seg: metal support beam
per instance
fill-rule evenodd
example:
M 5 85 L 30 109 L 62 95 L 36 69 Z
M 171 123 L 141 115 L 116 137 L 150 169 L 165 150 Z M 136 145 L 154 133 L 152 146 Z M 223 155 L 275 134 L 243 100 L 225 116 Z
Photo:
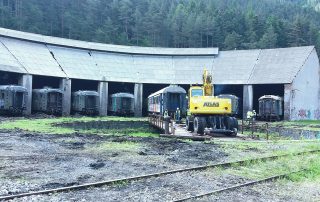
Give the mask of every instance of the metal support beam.
M 107 110 L 108 112 L 108 82 L 99 82 L 98 86 L 99 100 L 99 115 L 102 116 L 106 116 L 108 115 Z
M 30 115 L 32 111 L 32 88 L 33 76 L 28 74 L 24 74 L 26 75 L 22 75 L 19 80 L 19 85 L 20 85 L 26 88 L 28 93 L 26 100 L 26 110 L 22 113 L 25 115 Z
M 143 98 L 143 84 L 139 83 L 136 83 L 134 87 L 134 94 L 135 102 L 134 107 L 135 105 L 135 111 L 134 113 L 135 117 L 141 117 L 142 115 Z
M 243 117 L 245 120 L 248 111 L 252 111 L 253 109 L 253 86 L 251 85 L 244 85 L 243 88 Z
M 67 116 L 70 115 L 71 107 L 71 79 L 65 78 L 60 80 L 60 88 L 63 92 L 62 109 L 62 114 L 63 116 Z
M 292 118 L 290 117 L 291 111 L 291 91 L 292 87 L 291 86 L 293 85 L 289 84 L 285 84 L 284 87 L 284 120 L 289 120 Z

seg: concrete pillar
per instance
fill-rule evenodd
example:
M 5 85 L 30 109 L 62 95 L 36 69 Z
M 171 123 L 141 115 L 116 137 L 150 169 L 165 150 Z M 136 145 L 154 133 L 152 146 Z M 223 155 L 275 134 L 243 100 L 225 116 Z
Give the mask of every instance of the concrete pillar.
M 251 85 L 244 85 L 243 90 L 243 118 L 246 118 L 246 115 L 248 111 L 252 111 L 253 109 L 253 86 Z
M 291 111 L 291 84 L 285 84 L 284 87 L 284 120 L 289 120 L 292 118 L 290 117 Z
M 30 115 L 32 111 L 32 85 L 33 79 L 32 75 L 26 74 L 24 76 L 23 74 L 19 80 L 19 85 L 20 85 L 26 88 L 28 93 L 26 100 L 26 110 L 24 111 L 24 115 Z
M 62 109 L 62 114 L 63 116 L 67 116 L 70 115 L 71 107 L 71 80 L 72 79 L 64 78 L 60 80 L 60 88 L 63 92 Z
M 98 86 L 99 100 L 99 115 L 102 116 L 107 116 L 108 106 L 108 82 L 99 82 Z
M 134 92 L 135 102 L 134 107 L 135 105 L 135 111 L 134 113 L 135 117 L 141 117 L 142 115 L 143 98 L 143 84 L 139 83 L 136 83 L 134 87 Z

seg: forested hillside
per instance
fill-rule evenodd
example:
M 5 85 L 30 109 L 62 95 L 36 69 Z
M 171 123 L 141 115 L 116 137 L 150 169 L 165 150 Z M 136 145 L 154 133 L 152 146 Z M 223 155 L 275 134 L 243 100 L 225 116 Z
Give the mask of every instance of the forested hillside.
M 320 17 L 318 0 L 0 0 L 0 26 L 7 28 L 42 34 L 75 39 L 107 43 L 129 45 L 175 47 L 218 47 L 225 50 L 237 49 L 267 48 L 310 45 L 316 45 L 320 51 Z

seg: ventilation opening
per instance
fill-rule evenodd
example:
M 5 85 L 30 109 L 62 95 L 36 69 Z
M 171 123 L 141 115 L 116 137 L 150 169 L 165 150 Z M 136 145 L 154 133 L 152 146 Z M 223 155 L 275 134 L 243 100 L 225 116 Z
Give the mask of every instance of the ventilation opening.
M 72 86 L 71 84 L 72 89 L 72 93 L 73 92 L 81 90 L 85 90 L 96 91 L 98 90 L 98 83 L 99 83 L 98 81 L 86 80 L 77 79 L 73 79 L 72 82 Z
M 60 78 L 44 76 L 33 76 L 32 88 L 35 89 L 41 89 L 45 87 L 55 88 L 59 88 L 60 86 Z
M 0 85 L 18 85 L 19 83 L 19 79 L 21 76 L 21 74 L 16 73 L 12 73 L 1 71 L 0 72 Z

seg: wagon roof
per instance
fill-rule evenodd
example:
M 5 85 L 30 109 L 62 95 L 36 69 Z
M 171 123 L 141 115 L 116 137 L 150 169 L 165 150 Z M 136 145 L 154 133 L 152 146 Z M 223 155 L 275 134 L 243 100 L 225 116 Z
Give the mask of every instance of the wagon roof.
M 72 94 L 77 95 L 84 95 L 95 96 L 99 96 L 98 92 L 94 91 L 83 91 L 79 90 L 81 91 L 77 91 Z
M 186 90 L 181 87 L 177 85 L 171 85 L 169 86 L 164 88 L 148 96 L 149 97 L 147 98 L 152 97 L 159 94 L 168 93 L 186 93 Z
M 27 89 L 25 87 L 16 85 L 0 85 L 0 90 L 4 90 L 15 91 L 27 92 Z
M 63 93 L 61 89 L 49 88 L 44 88 L 42 89 L 34 89 L 33 92 L 40 92 L 47 93 L 52 92 Z
M 279 96 L 273 95 L 265 95 L 261 97 L 260 96 L 259 100 L 266 99 L 270 99 L 281 100 L 283 99 Z
M 134 99 L 134 95 L 129 93 L 114 93 L 116 94 L 112 94 L 111 97 L 125 97 Z
M 218 97 L 222 97 L 225 98 L 223 97 L 232 98 L 230 97 L 234 98 L 238 99 L 239 98 L 235 95 L 231 94 L 221 94 L 219 95 L 218 96 Z

